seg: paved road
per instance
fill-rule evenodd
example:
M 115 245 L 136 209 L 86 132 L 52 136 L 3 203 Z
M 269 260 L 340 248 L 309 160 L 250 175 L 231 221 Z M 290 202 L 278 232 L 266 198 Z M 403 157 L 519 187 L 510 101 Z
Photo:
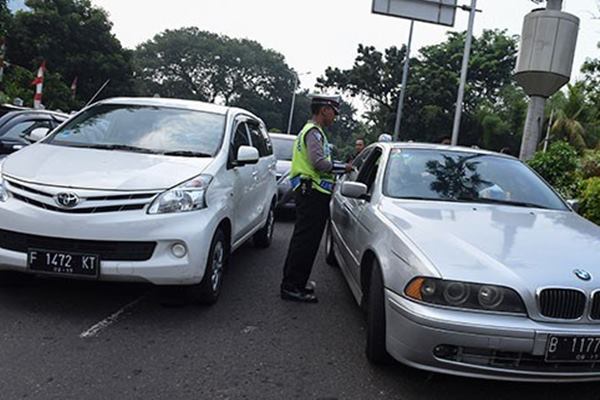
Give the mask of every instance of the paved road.
M 318 283 L 319 305 L 307 305 L 283 302 L 277 296 L 281 265 L 292 229 L 291 222 L 279 222 L 273 246 L 266 250 L 256 250 L 247 245 L 234 255 L 220 302 L 213 307 L 173 306 L 172 294 L 144 285 L 96 284 L 40 280 L 22 287 L 0 288 L 0 399 L 385 399 L 600 399 L 600 384 L 555 385 L 502 383 L 458 378 L 421 372 L 398 365 L 384 368 L 370 366 L 362 354 L 365 336 L 363 318 L 338 270 L 326 266 L 321 253 L 314 275 Z M 116 320 L 105 319 L 119 311 Z M 85 331 L 92 335 L 87 338 L 80 337 Z

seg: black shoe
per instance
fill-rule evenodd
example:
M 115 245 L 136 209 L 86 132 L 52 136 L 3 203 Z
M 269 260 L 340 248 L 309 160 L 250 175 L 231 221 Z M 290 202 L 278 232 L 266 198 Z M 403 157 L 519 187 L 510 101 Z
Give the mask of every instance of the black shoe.
M 304 292 L 310 294 L 314 294 L 315 292 L 316 286 L 317 286 L 315 281 L 308 281 L 305 287 Z
M 295 289 L 291 290 L 282 288 L 281 291 L 281 297 L 283 300 L 299 302 L 310 303 L 317 303 L 318 301 L 317 297 L 313 294 L 303 291 Z

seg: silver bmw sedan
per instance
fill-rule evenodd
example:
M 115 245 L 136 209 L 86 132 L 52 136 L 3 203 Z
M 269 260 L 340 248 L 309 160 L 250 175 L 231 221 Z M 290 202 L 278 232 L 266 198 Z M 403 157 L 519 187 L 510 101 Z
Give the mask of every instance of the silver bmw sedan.
M 340 267 L 356 300 L 366 311 L 368 328 L 366 354 L 370 361 L 380 363 L 393 359 L 420 369 L 473 377 L 535 381 L 571 381 L 600 379 L 600 228 L 582 217 L 531 169 L 518 160 L 509 156 L 468 148 L 418 144 L 380 143 L 367 148 L 354 162 L 355 170 L 343 177 L 337 186 L 331 204 L 331 219 L 326 236 L 327 262 Z

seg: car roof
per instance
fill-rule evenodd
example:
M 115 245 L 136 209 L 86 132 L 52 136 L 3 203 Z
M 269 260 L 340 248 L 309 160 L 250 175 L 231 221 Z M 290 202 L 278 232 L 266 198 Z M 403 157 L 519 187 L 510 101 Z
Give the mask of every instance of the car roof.
M 293 134 L 279 133 L 274 133 L 270 132 L 268 133 L 270 137 L 279 139 L 288 140 L 292 141 L 296 139 L 297 135 Z
M 252 113 L 242 109 L 218 105 L 199 101 L 164 98 L 149 98 L 141 97 L 137 98 L 127 97 L 121 97 L 119 98 L 113 98 L 101 101 L 95 104 L 133 105 L 144 106 L 167 107 L 176 108 L 207 112 L 216 114 L 225 115 L 232 110 L 246 113 L 252 115 Z
M 57 119 L 62 122 L 70 117 L 66 114 L 62 113 L 53 111 L 41 110 L 30 110 L 14 111 L 5 114 L 0 117 L 0 127 L 11 121 L 20 120 L 25 120 L 29 118 L 42 117 L 48 117 L 48 119 Z
M 472 154 L 477 154 L 494 156 L 498 156 L 511 159 L 517 159 L 514 157 L 507 154 L 499 153 L 474 147 L 455 146 L 429 143 L 405 142 L 389 142 L 387 143 L 376 143 L 379 145 L 388 150 L 399 149 L 432 150 L 445 151 L 462 152 Z

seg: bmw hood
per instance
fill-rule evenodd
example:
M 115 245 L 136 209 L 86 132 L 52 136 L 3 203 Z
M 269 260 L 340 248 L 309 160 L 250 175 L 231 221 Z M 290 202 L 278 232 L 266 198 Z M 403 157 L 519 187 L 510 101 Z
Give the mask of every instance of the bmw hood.
M 213 159 L 209 158 L 182 157 L 166 156 L 119 151 L 87 149 L 41 144 L 37 144 L 28 147 L 6 158 L 3 164 L 2 173 L 7 176 L 36 184 L 85 189 L 106 190 L 162 190 L 174 186 L 203 172 Z
M 594 280 L 586 283 L 576 277 L 573 271 L 578 268 L 587 271 L 600 281 L 600 228 L 573 212 L 537 209 L 498 205 L 384 200 L 381 210 L 388 220 L 406 236 L 421 253 L 439 272 L 442 278 L 502 285 L 531 290 L 544 286 L 553 285 L 588 287 L 585 285 L 597 285 Z

